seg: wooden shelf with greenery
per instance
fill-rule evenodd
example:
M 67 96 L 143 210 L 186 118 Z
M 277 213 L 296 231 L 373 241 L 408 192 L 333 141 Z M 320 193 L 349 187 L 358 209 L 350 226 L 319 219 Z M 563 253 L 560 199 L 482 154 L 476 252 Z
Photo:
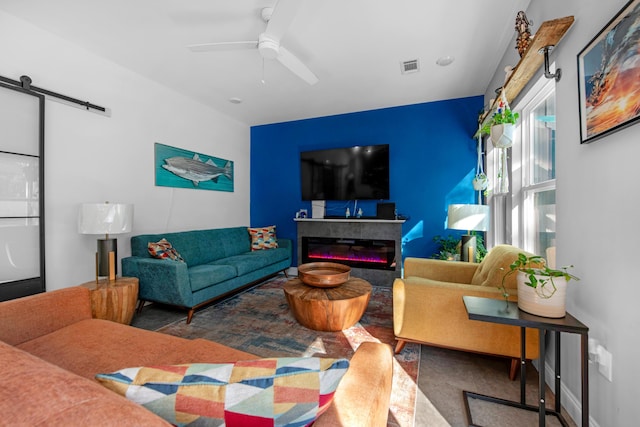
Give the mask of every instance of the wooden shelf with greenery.
M 572 25 L 574 21 L 574 16 L 569 16 L 543 22 L 534 36 L 530 45 L 520 60 L 488 111 L 482 116 L 481 124 L 485 123 L 491 113 L 495 108 L 503 92 L 509 104 L 513 101 L 540 68 L 544 61 L 544 56 L 541 50 L 547 46 L 557 46 L 560 41 Z

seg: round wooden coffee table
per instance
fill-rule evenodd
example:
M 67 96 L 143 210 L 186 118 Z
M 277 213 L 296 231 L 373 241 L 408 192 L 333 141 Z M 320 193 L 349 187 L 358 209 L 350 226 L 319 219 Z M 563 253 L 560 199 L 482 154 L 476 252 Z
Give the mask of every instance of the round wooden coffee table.
M 359 321 L 366 309 L 371 295 L 372 287 L 369 282 L 359 278 L 351 278 L 345 283 L 339 286 L 331 288 L 319 288 L 306 285 L 299 279 L 290 279 L 283 287 L 286 298 L 293 315 L 299 323 L 310 329 L 321 331 L 340 331 L 349 328 Z

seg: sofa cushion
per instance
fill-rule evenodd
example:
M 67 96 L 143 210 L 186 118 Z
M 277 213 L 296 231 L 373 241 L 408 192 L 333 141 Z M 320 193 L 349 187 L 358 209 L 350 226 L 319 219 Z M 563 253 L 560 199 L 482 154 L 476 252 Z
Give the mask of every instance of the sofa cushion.
M 217 265 L 232 265 L 237 271 L 237 275 L 240 276 L 281 261 L 286 260 L 289 256 L 289 250 L 284 248 L 277 248 L 266 251 L 258 251 L 248 252 L 244 254 L 230 257 L 216 261 L 210 264 Z
M 185 261 L 175 248 L 173 248 L 170 242 L 164 238 L 157 242 L 148 242 L 148 249 L 149 253 L 153 258 L 164 259 L 168 259 L 181 262 Z
M 249 234 L 251 238 L 251 250 L 254 251 L 260 250 L 267 249 L 277 248 L 278 246 L 276 235 L 276 226 L 274 225 L 272 226 L 256 228 L 248 228 Z
M 129 368 L 108 374 L 97 374 L 96 379 L 112 390 L 145 407 L 175 425 L 180 425 L 209 423 L 213 425 L 239 426 L 256 425 L 303 426 L 311 423 L 329 407 L 335 391 L 350 363 L 345 359 L 313 358 L 270 358 L 219 364 L 187 364 Z
M 509 245 L 498 245 L 491 249 L 479 265 L 472 279 L 471 284 L 483 286 L 500 286 L 503 276 L 510 270 L 509 266 L 517 259 L 519 253 L 524 251 L 516 247 Z M 505 281 L 505 287 L 514 289 L 517 288 L 515 277 L 516 275 L 512 273 Z
M 218 265 L 207 264 L 203 265 L 189 267 L 188 272 L 191 290 L 194 292 L 233 278 L 237 276 L 237 270 L 235 267 L 228 265 Z

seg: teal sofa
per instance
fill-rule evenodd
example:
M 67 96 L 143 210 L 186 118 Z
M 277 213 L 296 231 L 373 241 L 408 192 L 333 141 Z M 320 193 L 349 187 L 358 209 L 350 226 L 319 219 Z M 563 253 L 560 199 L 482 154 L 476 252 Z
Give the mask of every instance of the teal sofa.
M 122 259 L 122 275 L 129 277 L 137 277 L 139 281 L 138 313 L 147 301 L 168 304 L 188 309 L 187 323 L 191 322 L 195 310 L 219 298 L 257 283 L 282 271 L 286 273 L 292 262 L 292 242 L 288 239 L 278 239 L 278 248 L 251 251 L 251 241 L 247 227 L 226 228 L 131 236 L 131 256 Z M 148 251 L 148 242 L 159 242 L 163 238 L 167 239 L 183 258 L 184 262 L 153 258 Z

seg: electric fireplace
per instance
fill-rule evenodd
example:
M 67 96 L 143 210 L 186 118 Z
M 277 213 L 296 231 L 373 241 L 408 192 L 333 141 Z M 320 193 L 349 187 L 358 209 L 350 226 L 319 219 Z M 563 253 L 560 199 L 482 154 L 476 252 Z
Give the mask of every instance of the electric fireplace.
M 386 270 L 396 270 L 396 265 L 395 240 L 369 239 L 335 238 L 331 237 L 315 237 L 303 236 L 301 239 L 301 254 L 303 263 L 316 262 L 335 262 L 359 268 Z

